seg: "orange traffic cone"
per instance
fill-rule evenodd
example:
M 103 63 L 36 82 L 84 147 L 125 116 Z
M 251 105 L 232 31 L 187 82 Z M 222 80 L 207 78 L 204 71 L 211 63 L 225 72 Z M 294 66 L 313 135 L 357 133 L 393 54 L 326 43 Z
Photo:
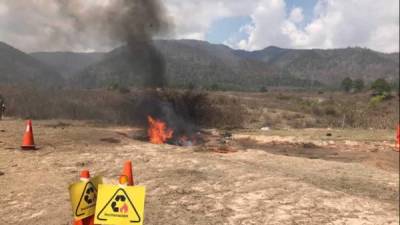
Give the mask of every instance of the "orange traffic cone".
M 32 125 L 32 121 L 28 119 L 26 129 L 23 138 L 23 142 L 21 146 L 21 149 L 26 150 L 35 150 L 36 148 L 35 144 L 34 143 L 33 132 Z
M 94 225 L 94 216 L 90 216 L 90 217 L 85 218 L 81 220 L 74 220 L 73 225 Z M 82 170 L 80 174 L 80 180 L 83 181 L 88 181 L 86 180 L 90 179 L 90 172 L 87 170 Z
M 82 170 L 80 174 L 80 180 L 83 181 L 88 181 L 86 180 L 90 179 L 90 174 L 89 170 Z
M 122 176 L 126 176 L 128 180 L 128 181 L 127 185 L 129 186 L 133 186 L 134 184 L 132 169 L 132 162 L 130 161 L 126 161 L 124 165 L 123 172 L 122 171 Z

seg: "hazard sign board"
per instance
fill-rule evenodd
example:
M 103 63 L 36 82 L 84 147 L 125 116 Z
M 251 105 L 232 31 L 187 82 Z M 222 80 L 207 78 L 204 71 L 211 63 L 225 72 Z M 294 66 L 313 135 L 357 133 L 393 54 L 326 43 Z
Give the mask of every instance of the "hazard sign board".
M 101 184 L 99 187 L 95 217 L 95 224 L 114 225 L 112 224 L 125 225 L 143 225 L 144 213 L 145 191 L 145 186 L 128 186 L 110 185 Z
M 102 177 L 98 176 L 88 180 L 89 181 L 82 181 L 72 184 L 69 188 L 70 196 L 73 212 L 74 218 L 78 220 L 94 215 L 97 197 L 98 189 L 98 185 L 102 183 Z

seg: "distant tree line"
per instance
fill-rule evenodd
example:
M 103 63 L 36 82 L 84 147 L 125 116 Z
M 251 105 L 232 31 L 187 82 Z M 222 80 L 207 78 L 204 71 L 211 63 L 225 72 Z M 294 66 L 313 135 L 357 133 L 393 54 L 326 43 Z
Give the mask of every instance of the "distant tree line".
M 393 89 L 397 90 L 398 93 L 399 89 L 399 83 L 400 82 L 396 81 L 391 84 L 384 79 L 383 78 L 379 78 L 370 84 L 369 90 L 373 91 L 372 92 L 372 95 L 369 104 L 370 106 L 375 107 L 380 103 L 383 101 L 390 99 L 393 97 L 391 93 Z M 351 78 L 347 77 L 342 81 L 341 86 L 342 90 L 346 92 L 350 92 L 353 93 L 362 91 L 365 89 L 365 85 L 363 80 L 362 79 L 352 80 Z
M 359 92 L 365 89 L 365 84 L 363 80 L 361 79 L 352 80 L 351 78 L 347 77 L 342 81 L 341 86 L 342 90 L 343 90 L 346 92 Z
M 374 95 L 391 94 L 389 93 L 393 90 L 391 89 L 396 87 L 396 83 L 395 81 L 392 85 L 384 79 L 383 78 L 379 78 L 370 84 L 370 88 L 374 93 Z M 361 79 L 352 80 L 351 78 L 347 77 L 342 81 L 341 85 L 341 89 L 346 92 L 359 92 L 365 90 L 365 84 L 363 80 Z M 398 86 L 398 81 L 397 84 Z

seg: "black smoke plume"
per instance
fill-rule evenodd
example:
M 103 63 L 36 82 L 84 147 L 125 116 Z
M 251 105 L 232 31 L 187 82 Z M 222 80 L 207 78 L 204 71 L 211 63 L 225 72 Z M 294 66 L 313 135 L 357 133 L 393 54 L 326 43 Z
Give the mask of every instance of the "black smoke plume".
M 129 50 L 129 61 L 139 62 L 146 73 L 146 85 L 150 87 L 162 87 L 166 84 L 165 73 L 165 64 L 164 59 L 160 52 L 156 49 L 153 42 L 153 38 L 157 35 L 167 32 L 168 28 L 170 24 L 166 16 L 164 8 L 159 0 L 112 0 L 107 3 L 86 7 L 82 0 L 58 0 L 59 8 L 60 12 L 66 16 L 71 20 L 75 32 L 93 32 L 107 37 L 111 43 L 125 43 Z

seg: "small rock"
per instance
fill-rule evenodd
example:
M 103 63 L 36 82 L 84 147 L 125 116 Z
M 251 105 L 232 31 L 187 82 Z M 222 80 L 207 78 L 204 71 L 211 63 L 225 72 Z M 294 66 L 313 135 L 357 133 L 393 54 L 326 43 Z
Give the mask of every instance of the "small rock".
M 332 135 L 332 133 L 327 133 L 326 136 L 331 137 Z
M 262 127 L 261 130 L 264 131 L 270 131 L 270 127 Z

